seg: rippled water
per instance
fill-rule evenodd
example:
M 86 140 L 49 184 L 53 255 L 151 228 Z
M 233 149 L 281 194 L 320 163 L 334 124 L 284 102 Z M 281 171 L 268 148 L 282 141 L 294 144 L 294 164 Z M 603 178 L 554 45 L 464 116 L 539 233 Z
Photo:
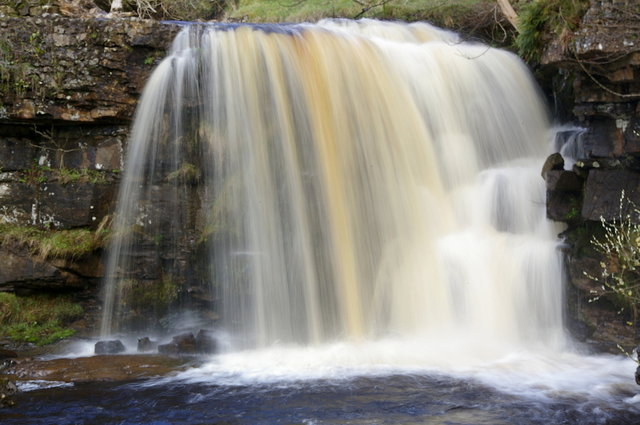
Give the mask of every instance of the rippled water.
M 15 408 L 0 410 L 0 423 L 9 425 L 26 424 L 467 424 L 471 425 L 528 424 L 640 424 L 640 389 L 633 380 L 634 362 L 621 356 L 581 354 L 568 349 L 562 356 L 540 350 L 509 352 L 501 356 L 481 349 L 469 353 L 449 344 L 436 347 L 409 342 L 381 341 L 376 343 L 349 344 L 337 343 L 314 348 L 286 346 L 217 355 L 198 366 L 166 377 L 126 383 L 87 383 L 39 389 L 33 385 L 17 396 Z
M 18 397 L 18 408 L 3 410 L 0 417 L 2 424 L 363 424 L 628 424 L 640 424 L 640 412 L 593 402 L 585 404 L 561 394 L 551 399 L 509 395 L 474 382 L 445 376 L 444 375 L 395 375 L 353 378 L 346 380 L 314 380 L 245 385 L 218 385 L 178 381 L 161 383 L 150 381 L 119 385 L 95 383 L 27 392 Z

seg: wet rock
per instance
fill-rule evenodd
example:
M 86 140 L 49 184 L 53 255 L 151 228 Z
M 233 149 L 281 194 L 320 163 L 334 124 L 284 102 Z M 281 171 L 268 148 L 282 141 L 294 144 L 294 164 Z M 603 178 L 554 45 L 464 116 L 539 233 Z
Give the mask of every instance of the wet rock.
M 12 171 L 30 168 L 33 164 L 33 158 L 36 153 L 36 149 L 30 144 L 28 139 L 24 138 L 8 137 L 0 137 L 0 168 L 4 171 Z
M 95 344 L 95 354 L 117 354 L 125 351 L 125 347 L 120 340 L 103 340 L 105 341 L 100 341 Z
M 564 222 L 572 222 L 582 220 L 581 211 L 581 203 L 580 194 L 567 192 L 555 191 L 547 191 L 547 202 L 546 207 L 547 217 L 552 220 Z
M 640 384 L 640 366 L 638 366 L 635 372 L 635 381 L 639 386 Z
M 543 165 L 541 175 L 546 180 L 547 172 L 554 170 L 563 170 L 564 166 L 564 159 L 560 153 L 554 153 L 548 157 Z
M 218 344 L 217 340 L 212 332 L 208 330 L 201 329 L 196 336 L 196 349 L 199 353 L 206 354 L 212 354 L 218 352 Z
M 49 283 L 58 280 L 61 276 L 60 271 L 54 267 L 44 262 L 32 257 L 19 255 L 4 249 L 0 249 L 3 259 L 3 266 L 0 270 L 0 287 L 6 287 L 10 285 L 30 283 L 37 286 L 40 283 Z
M 54 265 L 55 261 L 50 263 L 36 256 L 29 254 L 28 251 L 22 248 L 0 246 L 0 256 L 3 260 L 3 265 L 0 269 L 0 286 L 3 290 L 12 291 L 20 289 L 31 289 L 68 290 L 73 289 L 78 290 L 84 288 L 87 283 L 78 276 Z
M 592 147 L 591 155 L 595 157 L 608 157 L 622 154 L 622 146 L 618 142 L 621 138 L 620 132 L 614 119 L 598 117 L 591 120 L 589 128 L 584 137 L 584 143 Z
M 137 348 L 137 352 L 147 352 L 155 350 L 158 346 L 157 342 L 153 341 L 148 337 L 138 338 Z
M 43 220 L 51 219 L 57 228 L 71 228 L 87 226 L 96 226 L 99 219 L 105 216 L 110 207 L 115 196 L 115 185 L 103 184 L 95 184 L 91 182 L 78 182 L 65 184 L 57 183 L 49 183 L 41 185 L 40 202 L 38 206 L 38 211 Z
M 627 125 L 625 131 L 624 138 L 625 136 L 625 141 L 624 152 L 632 154 L 636 154 L 640 153 L 640 113 L 637 113 L 637 115 L 633 117 Z
M 636 205 L 640 205 L 640 173 L 629 170 L 619 169 L 621 170 L 590 170 L 585 185 L 583 206 L 582 207 L 582 216 L 586 219 L 595 221 L 599 221 L 601 217 L 608 221 L 620 218 L 620 202 L 622 191 L 625 191 L 625 197 Z M 631 213 L 631 206 L 624 202 L 622 214 L 625 215 Z
M 192 333 L 185 333 L 173 337 L 171 342 L 167 344 L 163 344 L 158 346 L 158 351 L 163 354 L 171 355 L 182 354 L 194 354 L 197 352 L 196 345 L 196 339 Z
M 2 360 L 16 358 L 18 357 L 16 352 L 0 347 L 0 360 Z
M 583 181 L 574 171 L 558 170 L 551 170 L 546 173 L 546 182 L 547 190 L 551 191 L 572 192 L 581 192 Z
M 0 377 L 0 407 L 10 407 L 15 405 L 15 401 L 12 396 L 18 392 L 18 389 L 14 381 L 4 377 Z
M 156 355 L 142 354 L 128 355 L 124 354 L 116 356 L 102 355 L 80 358 L 62 358 L 50 360 L 34 360 L 22 362 L 14 366 L 11 371 L 17 381 L 35 379 L 49 381 L 76 382 L 116 381 L 129 381 L 147 377 L 162 376 L 175 371 L 184 369 L 193 359 L 185 359 L 178 357 L 168 357 Z

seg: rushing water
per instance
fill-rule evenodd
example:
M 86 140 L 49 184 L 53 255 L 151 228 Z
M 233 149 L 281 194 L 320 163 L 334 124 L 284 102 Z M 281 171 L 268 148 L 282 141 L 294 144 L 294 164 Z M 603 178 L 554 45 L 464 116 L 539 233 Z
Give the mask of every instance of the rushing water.
M 32 423 L 62 423 L 66 411 L 88 423 L 287 423 L 326 424 L 415 423 L 488 424 L 635 423 L 639 413 L 632 376 L 634 363 L 621 358 L 578 355 L 564 331 L 562 269 L 555 225 L 546 219 L 544 183 L 539 172 L 550 145 L 546 112 L 532 77 L 519 59 L 510 53 L 460 41 L 456 35 L 422 24 L 328 21 L 316 25 L 274 26 L 189 26 L 179 34 L 169 55 L 157 67 L 146 86 L 135 119 L 109 255 L 102 334 L 158 331 L 203 309 L 175 293 L 195 292 L 200 272 L 220 320 L 192 319 L 215 329 L 224 349 L 210 363 L 168 379 L 118 386 L 64 388 L 34 391 L 21 396 L 39 406 Z
M 548 125 L 544 108 L 527 68 L 512 54 L 478 45 L 461 44 L 455 35 L 423 24 L 406 25 L 374 22 L 329 21 L 316 26 L 208 28 L 188 27 L 177 37 L 170 55 L 156 69 L 146 87 L 135 122 L 121 191 L 109 264 L 103 334 L 125 328 L 138 288 L 156 280 L 158 289 L 182 280 L 190 261 L 179 253 L 190 248 L 184 234 L 192 234 L 202 243 L 213 291 L 220 299 L 221 328 L 233 336 L 232 348 L 268 346 L 274 342 L 316 344 L 338 339 L 369 340 L 391 335 L 416 336 L 443 334 L 480 335 L 499 342 L 535 341 L 544 345 L 562 342 L 562 288 L 554 225 L 545 219 L 543 185 L 538 170 L 547 148 Z M 138 256 L 149 251 L 149 241 L 158 241 L 152 252 L 161 259 L 158 270 L 143 273 L 148 282 L 134 279 Z

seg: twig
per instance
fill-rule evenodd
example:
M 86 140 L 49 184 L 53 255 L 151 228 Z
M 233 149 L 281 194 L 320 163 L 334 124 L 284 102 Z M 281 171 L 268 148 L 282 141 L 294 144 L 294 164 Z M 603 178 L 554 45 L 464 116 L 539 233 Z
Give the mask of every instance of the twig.
M 573 52 L 574 57 L 576 61 L 580 66 L 587 76 L 601 88 L 607 92 L 616 96 L 624 98 L 640 97 L 640 93 L 632 93 L 626 94 L 617 92 L 605 86 L 590 73 L 584 65 L 583 62 L 578 59 L 577 54 Z

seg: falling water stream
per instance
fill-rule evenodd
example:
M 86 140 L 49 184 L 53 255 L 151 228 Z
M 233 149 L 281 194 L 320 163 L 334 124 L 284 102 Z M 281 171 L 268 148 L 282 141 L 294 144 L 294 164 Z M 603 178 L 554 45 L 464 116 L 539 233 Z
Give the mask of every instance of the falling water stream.
M 135 121 L 119 203 L 109 264 L 103 334 L 126 329 L 136 288 L 144 284 L 134 278 L 139 255 L 152 249 L 159 266 L 142 277 L 155 281 L 180 280 L 190 260 L 173 252 L 193 245 L 184 234 L 202 245 L 212 290 L 220 300 L 220 327 L 232 336 L 231 349 L 268 347 L 277 342 L 315 345 L 332 341 L 370 341 L 391 335 L 408 338 L 460 334 L 498 342 L 552 345 L 562 344 L 562 284 L 555 225 L 545 219 L 543 182 L 539 176 L 540 162 L 548 148 L 548 124 L 545 109 L 526 67 L 512 53 L 459 42 L 456 35 L 422 24 L 407 25 L 366 21 L 330 21 L 314 25 L 217 28 L 190 26 L 178 36 L 168 57 L 160 64 L 147 84 Z
M 562 265 L 557 226 L 545 218 L 545 186 L 540 174 L 542 162 L 551 149 L 549 119 L 537 88 L 526 66 L 512 53 L 461 41 L 457 35 L 421 23 L 411 24 L 331 20 L 315 24 L 272 26 L 188 26 L 178 35 L 168 56 L 157 67 L 146 86 L 134 121 L 109 256 L 102 335 L 157 331 L 174 317 L 197 316 L 202 307 L 182 296 L 185 287 L 208 293 L 218 317 L 204 315 L 199 324 L 214 328 L 224 348 L 205 365 L 167 379 L 117 390 L 134 419 L 145 396 L 176 416 L 185 408 L 196 418 L 244 423 L 523 423 L 632 423 L 639 413 L 631 362 L 618 357 L 580 355 L 564 331 Z M 158 315 L 140 314 L 141 304 L 153 305 Z M 149 288 L 158 288 L 155 296 L 144 295 Z

